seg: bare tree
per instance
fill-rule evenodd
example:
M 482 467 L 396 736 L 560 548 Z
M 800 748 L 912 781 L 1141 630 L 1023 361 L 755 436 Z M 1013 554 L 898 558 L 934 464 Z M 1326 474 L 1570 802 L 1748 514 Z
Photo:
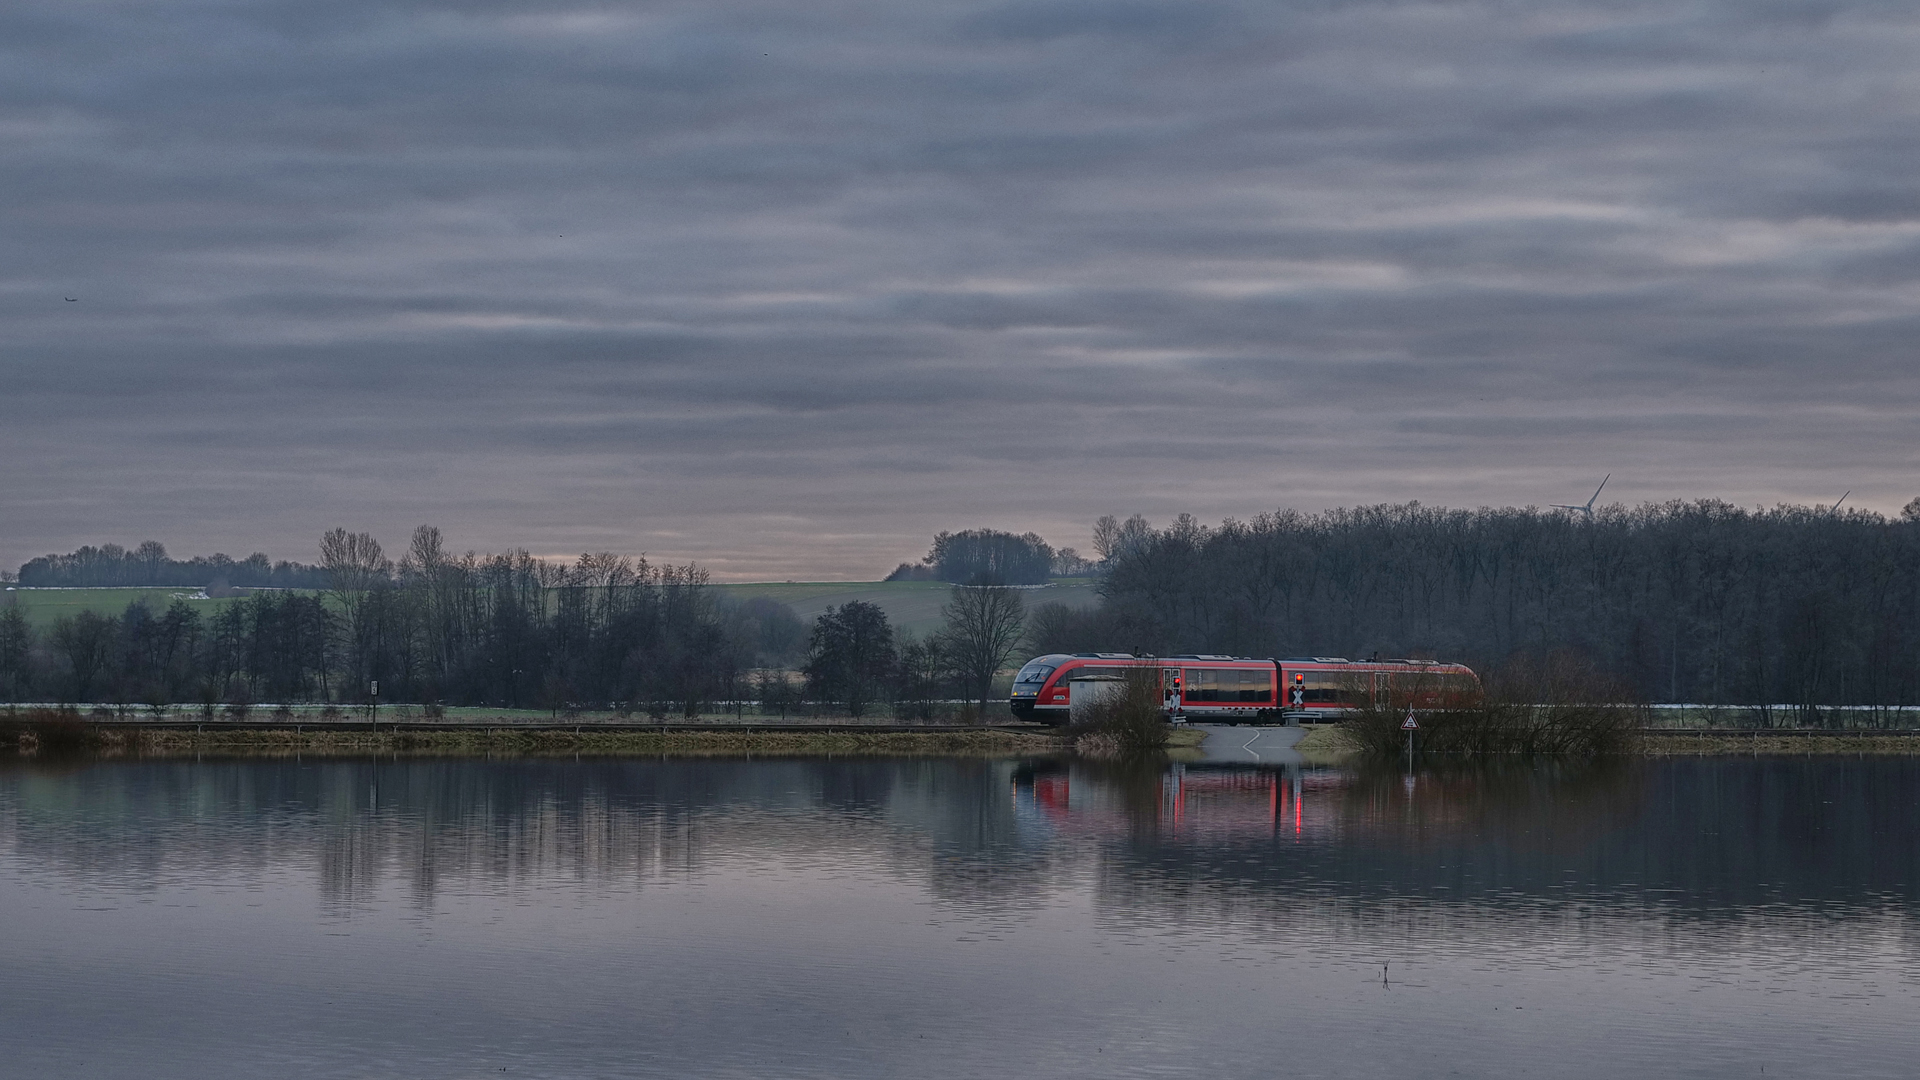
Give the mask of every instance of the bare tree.
M 1115 515 L 1104 515 L 1096 520 L 1092 533 L 1094 549 L 1101 563 L 1106 563 L 1112 560 L 1117 553 L 1120 527 Z
M 934 720 L 942 710 L 941 700 L 947 696 L 946 690 L 951 680 L 951 662 L 944 639 L 936 633 L 922 640 L 906 635 L 900 646 L 897 675 L 896 710 L 901 717 L 927 721 Z
M 90 611 L 82 611 L 76 615 L 59 619 L 52 630 L 51 639 L 56 653 L 65 662 L 71 681 L 71 700 L 80 704 L 88 701 L 98 676 L 109 666 L 114 643 L 119 627 L 118 620 Z
M 337 595 L 365 592 L 390 572 L 392 565 L 385 557 L 380 544 L 367 533 L 349 533 L 343 528 L 337 528 L 323 535 L 320 544 L 321 564 L 329 576 L 331 590 Z
M 26 683 L 31 636 L 24 614 L 17 606 L 10 604 L 0 609 L 0 692 L 9 701 L 15 700 Z
M 385 557 L 380 544 L 367 533 L 349 533 L 343 528 L 337 528 L 323 535 L 320 544 L 322 566 L 328 576 L 330 592 L 339 606 L 347 624 L 349 657 L 357 684 L 364 671 L 368 631 L 367 607 L 371 591 L 378 585 L 385 584 L 393 567 Z
M 1122 523 L 1112 515 L 1104 515 L 1095 522 L 1093 533 L 1094 548 L 1101 564 L 1110 566 L 1115 560 L 1137 553 L 1155 539 L 1154 529 L 1145 517 L 1136 513 Z
M 998 585 L 955 586 L 943 610 L 946 624 L 943 634 L 956 669 L 976 698 L 984 715 L 994 677 L 1019 647 L 1025 626 L 1024 604 L 1017 589 Z
M 140 583 L 148 585 L 162 584 L 161 576 L 168 561 L 166 548 L 158 542 L 149 540 L 140 544 L 131 557 L 139 564 Z

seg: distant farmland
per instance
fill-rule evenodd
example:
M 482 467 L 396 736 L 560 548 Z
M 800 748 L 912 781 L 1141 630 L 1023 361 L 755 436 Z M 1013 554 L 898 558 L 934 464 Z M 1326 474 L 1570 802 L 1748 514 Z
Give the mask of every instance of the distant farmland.
M 143 599 L 156 614 L 165 611 L 175 597 L 186 598 L 194 596 L 199 590 L 178 586 L 168 587 L 37 589 L 17 589 L 0 593 L 0 604 L 13 603 L 20 607 L 31 625 L 38 629 L 49 628 L 58 618 L 88 611 L 117 616 L 136 600 Z M 195 609 L 205 615 L 234 602 L 239 598 L 201 599 L 191 601 Z
M 895 630 L 924 635 L 941 627 L 941 607 L 947 600 L 951 586 L 945 582 L 926 581 L 873 582 L 754 583 L 718 585 L 716 589 L 737 600 L 764 596 L 789 605 L 808 625 L 829 606 L 838 606 L 854 600 L 872 602 L 885 610 Z M 1045 603 L 1060 603 L 1077 608 L 1091 608 L 1100 601 L 1093 579 L 1064 579 L 1043 587 L 1023 588 L 1021 593 L 1029 608 Z
M 896 629 L 922 636 L 940 627 L 940 610 L 951 586 L 941 582 L 904 581 L 900 582 L 831 582 L 726 584 L 713 586 L 716 591 L 738 601 L 762 596 L 786 603 L 808 624 L 828 607 L 857 600 L 875 603 L 885 610 Z M 197 590 L 184 587 L 130 588 L 20 589 L 0 594 L 21 607 L 31 625 L 43 630 L 57 619 L 84 611 L 118 615 L 133 601 L 144 598 L 156 613 L 164 611 L 175 597 L 192 597 Z M 1048 586 L 1021 590 L 1029 607 L 1055 602 L 1078 608 L 1094 607 L 1099 599 L 1094 582 L 1089 579 L 1067 579 Z M 204 616 L 235 602 L 236 598 L 189 600 Z

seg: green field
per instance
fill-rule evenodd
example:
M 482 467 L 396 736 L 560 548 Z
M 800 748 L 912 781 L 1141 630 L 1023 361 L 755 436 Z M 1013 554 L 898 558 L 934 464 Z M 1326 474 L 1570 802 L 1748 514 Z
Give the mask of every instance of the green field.
M 714 586 L 717 591 L 736 600 L 765 596 L 789 605 L 808 624 L 828 607 L 857 600 L 875 603 L 884 609 L 897 630 L 922 636 L 941 626 L 940 609 L 948 597 L 950 586 L 942 582 L 905 581 L 901 582 L 835 582 L 726 584 Z M 185 587 L 18 590 L 0 593 L 0 604 L 12 602 L 22 609 L 31 625 L 43 629 L 52 625 L 56 619 L 88 610 L 117 615 L 136 599 L 144 599 L 156 613 L 164 611 L 175 597 L 191 597 L 196 591 Z M 1042 588 L 1022 590 L 1029 608 L 1054 601 L 1082 609 L 1099 603 L 1095 585 L 1090 579 L 1066 579 Z M 236 599 L 189 599 L 195 609 L 207 615 Z
M 0 592 L 0 605 L 13 603 L 22 609 L 30 625 L 42 629 L 51 626 L 58 618 L 86 611 L 117 615 L 135 600 L 143 599 L 156 614 L 164 612 L 176 597 L 187 598 L 199 591 L 185 586 L 144 588 L 22 589 Z M 195 609 L 205 615 L 234 602 L 236 598 L 210 599 L 189 600 Z

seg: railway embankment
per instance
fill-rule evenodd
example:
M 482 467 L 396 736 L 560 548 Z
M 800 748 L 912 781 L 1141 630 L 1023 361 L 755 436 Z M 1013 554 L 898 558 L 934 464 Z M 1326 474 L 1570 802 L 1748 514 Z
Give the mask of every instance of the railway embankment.
M 676 721 L 590 717 L 465 716 L 455 719 L 400 716 L 368 720 L 263 717 L 252 719 L 130 716 L 105 719 L 39 709 L 0 714 L 0 748 L 38 755 L 71 752 L 138 755 L 229 753 L 664 755 L 767 754 L 1003 755 L 1059 752 L 1068 746 L 1056 731 L 1036 724 L 976 724 L 898 723 L 874 718 L 824 717 L 788 722 L 713 717 Z
M 714 716 L 666 721 L 609 716 L 555 717 L 542 714 L 468 714 L 452 718 L 413 713 L 376 718 L 316 719 L 310 715 L 205 718 L 184 713 L 103 717 L 61 711 L 0 709 L 0 749 L 44 756 L 70 752 L 138 756 L 221 754 L 739 755 L 965 755 L 1000 756 L 1072 752 L 1073 741 L 1059 729 L 1023 722 L 976 724 L 904 722 L 884 717 L 819 717 L 791 719 Z M 1644 756 L 1772 755 L 1920 755 L 1920 728 L 1863 729 L 1658 727 L 1638 731 L 1628 753 Z M 1333 764 L 1361 750 L 1344 724 L 1310 725 L 1288 748 L 1310 764 Z M 1206 731 L 1178 728 L 1166 748 L 1178 758 L 1199 749 Z

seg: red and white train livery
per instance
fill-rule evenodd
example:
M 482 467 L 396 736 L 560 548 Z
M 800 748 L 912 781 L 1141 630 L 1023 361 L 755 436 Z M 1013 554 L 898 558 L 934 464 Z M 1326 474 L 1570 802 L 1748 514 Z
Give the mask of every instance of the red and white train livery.
M 1155 669 L 1165 712 L 1195 720 L 1243 720 L 1284 718 L 1291 721 L 1330 719 L 1362 707 L 1452 708 L 1470 704 L 1481 695 L 1477 675 L 1464 665 L 1405 659 L 1354 661 L 1338 657 L 1300 657 L 1269 659 L 1207 655 L 1145 657 L 1115 653 L 1048 654 L 1030 660 L 1017 672 L 1009 704 L 1014 715 L 1059 724 L 1068 721 L 1070 684 L 1075 679 L 1124 677 L 1136 669 Z

